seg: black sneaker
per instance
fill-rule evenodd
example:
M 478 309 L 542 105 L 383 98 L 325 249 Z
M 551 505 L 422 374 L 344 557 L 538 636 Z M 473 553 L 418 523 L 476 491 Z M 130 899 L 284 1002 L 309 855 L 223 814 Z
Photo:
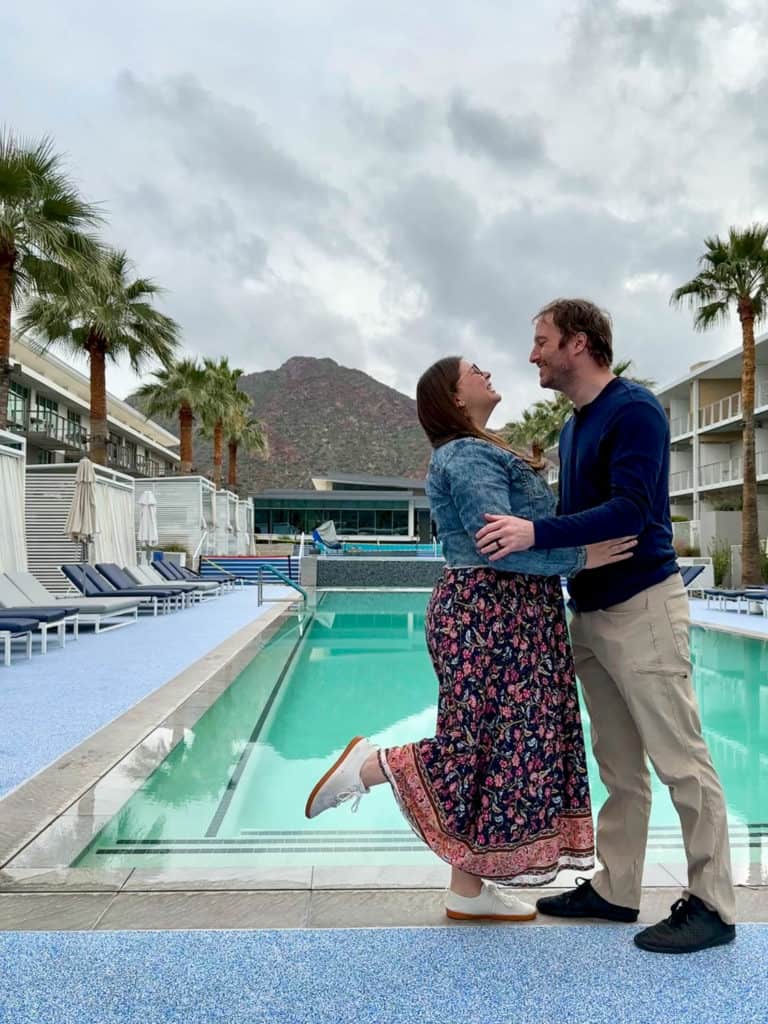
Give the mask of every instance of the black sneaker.
M 696 896 L 690 894 L 687 899 L 681 899 L 672 905 L 670 917 L 637 933 L 634 937 L 635 943 L 643 950 L 660 953 L 681 954 L 694 952 L 729 943 L 735 939 L 736 931 L 735 926 L 726 924 L 716 911 L 709 910 L 705 904 Z
M 560 894 L 540 898 L 536 904 L 539 911 L 547 915 L 570 918 L 596 918 L 627 923 L 636 922 L 639 910 L 612 904 L 601 897 L 592 886 L 589 879 L 577 879 L 577 888 Z

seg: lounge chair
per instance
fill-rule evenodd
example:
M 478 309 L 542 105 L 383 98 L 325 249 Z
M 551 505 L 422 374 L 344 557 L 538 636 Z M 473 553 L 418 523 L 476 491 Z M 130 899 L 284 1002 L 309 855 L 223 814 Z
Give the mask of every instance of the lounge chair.
M 89 597 L 51 594 L 45 587 L 32 573 L 11 571 L 4 574 L 29 601 L 35 604 L 55 607 L 59 605 L 77 608 L 79 626 L 93 625 L 96 633 L 108 631 L 115 628 L 119 628 L 137 620 L 139 603 L 135 598 L 107 597 Z
M 0 617 L 0 643 L 3 649 L 3 662 L 5 666 L 11 666 L 12 646 L 13 640 L 25 639 L 27 659 L 31 659 L 32 653 L 32 633 L 38 626 L 38 620 L 12 617 Z
M 746 587 L 744 590 L 744 599 L 749 611 L 749 603 L 760 603 L 762 613 L 768 617 L 768 586 L 761 586 L 759 587 Z
M 156 588 L 163 585 L 162 579 L 146 565 L 131 564 L 123 567 L 124 572 L 138 586 L 147 586 Z M 180 590 L 194 600 L 201 601 L 205 595 L 199 584 L 189 582 L 175 581 L 173 583 L 167 582 L 167 587 Z
M 176 577 L 171 568 L 172 564 L 161 559 L 157 559 L 144 567 L 157 581 L 158 577 L 166 581 L 169 585 L 190 587 L 197 587 L 201 592 L 217 597 L 223 590 L 226 580 L 218 581 L 199 578 L 187 579 L 180 575 Z M 174 564 L 173 568 L 178 569 Z
M 126 572 L 116 563 L 96 563 L 95 568 L 99 574 L 105 578 L 109 584 L 119 592 L 125 593 L 129 590 L 155 596 L 171 596 L 182 608 L 187 602 L 187 595 L 179 588 L 169 586 L 136 584 Z
M 709 610 L 713 601 L 719 606 L 721 610 L 726 610 L 729 602 L 735 603 L 737 612 L 741 612 L 741 607 L 745 597 L 745 591 L 740 589 L 709 588 L 711 589 L 703 589 L 702 593 L 706 599 L 706 606 Z
M 683 583 L 686 589 L 690 589 L 692 584 L 704 570 L 704 565 L 692 565 L 682 567 L 681 572 Z
M 0 575 L 0 614 L 7 618 L 20 618 L 37 620 L 42 653 L 47 653 L 48 633 L 53 631 L 58 637 L 60 647 L 66 646 L 66 627 L 72 625 L 74 638 L 78 639 L 78 609 L 72 606 L 38 605 L 29 601 L 21 591 L 4 575 Z
M 177 596 L 165 591 L 162 597 L 148 594 L 136 588 L 129 590 L 118 590 L 114 587 L 90 565 L 81 563 L 69 563 L 61 566 L 61 571 L 70 582 L 87 597 L 113 597 L 134 598 L 139 601 L 139 608 L 150 611 L 156 616 L 160 611 L 167 612 L 176 607 L 178 600 Z
M 180 580 L 203 582 L 215 582 L 228 585 L 233 588 L 239 585 L 243 586 L 247 581 L 243 578 L 220 568 L 215 571 L 208 573 L 204 576 L 178 564 L 159 558 L 158 562 L 174 576 Z
M 322 550 L 339 552 L 343 552 L 343 544 L 340 542 L 336 533 L 334 521 L 326 521 L 312 531 L 312 539 L 316 546 L 321 552 Z

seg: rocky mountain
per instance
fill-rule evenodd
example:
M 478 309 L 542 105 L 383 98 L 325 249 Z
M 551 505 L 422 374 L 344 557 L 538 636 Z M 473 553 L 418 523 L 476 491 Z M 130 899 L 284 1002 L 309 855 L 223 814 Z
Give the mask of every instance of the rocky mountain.
M 424 476 L 431 451 L 417 419 L 415 401 L 358 370 L 342 367 L 330 358 L 292 357 L 276 370 L 243 375 L 238 384 L 253 400 L 253 415 L 266 425 L 270 449 L 269 460 L 238 453 L 238 474 L 241 494 L 248 495 L 268 488 L 311 488 L 311 476 L 333 471 L 412 477 Z M 212 461 L 211 442 L 197 436 L 195 443 L 197 470 L 209 474 Z M 177 424 L 164 424 L 178 434 Z

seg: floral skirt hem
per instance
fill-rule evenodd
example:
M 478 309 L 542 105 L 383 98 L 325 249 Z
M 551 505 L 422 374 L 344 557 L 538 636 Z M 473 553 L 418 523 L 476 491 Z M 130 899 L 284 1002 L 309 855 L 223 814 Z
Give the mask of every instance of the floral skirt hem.
M 544 885 L 554 881 L 561 870 L 588 870 L 595 867 L 593 825 L 590 810 L 562 813 L 557 828 L 510 845 L 501 845 L 493 849 L 482 849 L 461 836 L 451 835 L 442 827 L 436 806 L 430 796 L 428 780 L 420 768 L 418 753 L 414 744 L 404 746 L 379 751 L 379 763 L 390 784 L 402 812 L 412 829 L 440 859 L 463 871 L 504 885 L 526 887 Z

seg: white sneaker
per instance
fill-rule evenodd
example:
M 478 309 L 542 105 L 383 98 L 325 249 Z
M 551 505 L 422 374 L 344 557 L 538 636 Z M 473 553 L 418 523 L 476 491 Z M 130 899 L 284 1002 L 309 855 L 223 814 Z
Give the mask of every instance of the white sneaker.
M 311 819 L 328 809 L 352 799 L 351 811 L 356 811 L 361 797 L 369 792 L 360 779 L 360 771 L 365 761 L 377 749 L 362 737 L 355 737 L 349 743 L 341 755 L 334 764 L 320 779 L 311 791 L 305 807 L 305 816 Z
M 536 908 L 532 905 L 524 902 L 511 893 L 502 893 L 495 887 L 483 881 L 483 886 L 479 895 L 475 897 L 463 897 L 449 889 L 446 893 L 445 904 L 446 915 L 451 919 L 469 921 L 484 920 L 507 921 L 524 921 L 536 919 L 537 913 Z

